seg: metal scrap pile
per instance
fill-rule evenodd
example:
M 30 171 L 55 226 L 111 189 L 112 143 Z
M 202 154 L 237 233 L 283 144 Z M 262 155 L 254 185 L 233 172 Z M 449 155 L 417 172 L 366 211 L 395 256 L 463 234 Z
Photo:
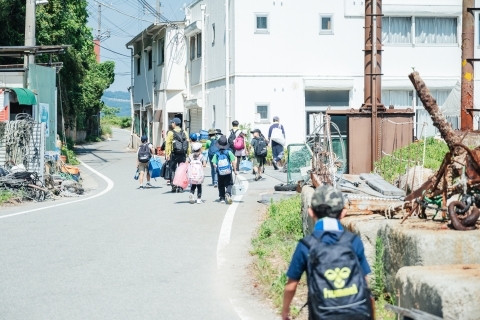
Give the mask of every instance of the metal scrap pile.
M 25 171 L 21 172 L 9 173 L 2 169 L 1 173 L 5 175 L 0 176 L 0 190 L 6 190 L 11 192 L 15 195 L 18 200 L 26 199 L 31 200 L 38 202 L 51 198 L 52 195 L 50 191 L 46 189 L 35 172 L 29 172 Z
M 409 76 L 425 108 L 431 116 L 434 124 L 439 130 L 449 149 L 439 170 L 420 187 L 404 199 L 408 205 L 408 214 L 405 218 L 412 215 L 417 215 L 421 218 L 426 218 L 426 209 L 434 209 L 437 213 L 441 211 L 443 220 L 450 219 L 452 228 L 456 230 L 471 230 L 476 229 L 476 224 L 480 214 L 480 168 L 480 145 L 473 150 L 461 143 L 464 137 L 457 136 L 442 114 L 430 92 L 416 71 Z M 458 197 L 458 201 L 451 201 L 447 207 L 447 201 L 455 196 Z

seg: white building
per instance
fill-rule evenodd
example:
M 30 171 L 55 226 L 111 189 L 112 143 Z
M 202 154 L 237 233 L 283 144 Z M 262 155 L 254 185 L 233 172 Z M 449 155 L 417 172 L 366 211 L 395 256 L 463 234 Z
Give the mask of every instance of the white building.
M 226 109 L 225 0 L 196 0 L 187 7 L 185 33 L 188 45 L 186 111 L 192 131 L 214 127 L 226 131 L 232 119 L 267 131 L 274 115 L 279 116 L 286 129 L 288 143 L 302 142 L 312 129 L 311 115 L 328 109 L 358 109 L 364 101 L 364 0 L 309 0 L 301 1 L 281 0 L 263 1 L 255 0 L 229 1 L 230 44 L 229 73 L 230 89 L 230 113 Z M 384 44 L 382 76 L 382 101 L 387 106 L 393 105 L 398 108 L 411 107 L 417 111 L 417 117 L 422 118 L 422 108 L 407 76 L 414 69 L 420 73 L 441 105 L 460 79 L 461 65 L 461 0 L 383 0 L 383 38 Z M 205 68 L 205 102 L 202 98 L 202 60 Z M 338 118 L 339 124 L 347 120 Z
M 177 116 L 183 119 L 184 105 L 184 99 L 182 94 L 185 90 L 186 44 L 183 32 L 184 22 L 152 24 L 126 44 L 132 51 L 132 73 L 132 88 L 131 92 L 134 116 L 134 137 L 138 137 L 146 134 L 156 147 L 162 144 L 162 133 L 166 131 L 170 120 Z

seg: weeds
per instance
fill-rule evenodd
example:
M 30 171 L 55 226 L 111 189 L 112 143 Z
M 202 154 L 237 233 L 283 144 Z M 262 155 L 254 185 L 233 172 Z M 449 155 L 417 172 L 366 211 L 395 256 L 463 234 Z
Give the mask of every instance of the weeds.
M 111 125 L 104 123 L 102 123 L 101 126 L 101 135 L 107 135 L 112 136 L 112 129 Z
M 375 245 L 375 259 L 372 268 L 373 273 L 371 278 L 370 285 L 371 290 L 376 300 L 375 306 L 375 310 L 376 318 L 382 320 L 394 320 L 397 318 L 393 312 L 385 310 L 384 305 L 387 303 L 391 304 L 395 304 L 394 296 L 385 292 L 385 272 L 383 260 L 384 254 L 384 245 L 382 239 L 377 237 Z
M 301 200 L 299 196 L 287 199 L 275 203 L 271 203 L 268 209 L 266 218 L 259 228 L 257 236 L 252 241 L 253 248 L 251 252 L 256 258 L 254 262 L 256 277 L 264 289 L 269 298 L 273 301 L 275 307 L 280 308 L 282 303 L 284 286 L 287 280 L 286 270 L 299 239 L 303 238 L 301 217 L 300 213 L 301 207 Z
M 0 205 L 4 203 L 9 201 L 11 199 L 15 197 L 14 193 L 8 190 L 0 190 Z
M 68 149 L 68 140 L 67 142 L 67 146 L 63 146 L 61 149 L 61 154 L 65 156 L 68 164 L 75 165 L 81 164 L 80 163 L 76 157 L 76 155 L 74 151 L 70 149 Z

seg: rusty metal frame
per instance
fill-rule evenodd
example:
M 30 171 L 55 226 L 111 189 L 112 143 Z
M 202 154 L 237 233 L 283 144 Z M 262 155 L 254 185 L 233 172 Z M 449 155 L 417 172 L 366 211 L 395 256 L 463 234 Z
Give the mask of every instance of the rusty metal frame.
M 473 114 L 470 109 L 474 109 L 474 61 L 477 61 L 474 59 L 475 29 L 475 22 L 474 11 L 478 8 L 474 8 L 475 0 L 463 0 L 462 5 L 462 51 L 461 86 L 461 110 L 460 114 L 461 128 L 462 131 L 471 130 L 473 129 Z

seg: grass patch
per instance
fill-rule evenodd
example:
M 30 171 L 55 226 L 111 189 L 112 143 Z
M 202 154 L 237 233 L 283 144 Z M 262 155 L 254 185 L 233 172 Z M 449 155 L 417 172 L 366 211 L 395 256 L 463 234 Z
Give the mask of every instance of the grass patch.
M 401 175 L 405 174 L 407 167 L 411 167 L 422 164 L 424 141 L 422 140 L 410 144 L 393 152 L 391 156 L 383 156 L 382 159 L 375 163 L 376 172 L 377 172 L 387 181 L 391 183 Z M 426 139 L 425 154 L 425 168 L 431 169 L 434 171 L 438 170 L 445 156 L 448 151 L 448 147 L 444 141 L 435 139 L 431 137 Z
M 303 237 L 301 215 L 301 199 L 299 195 L 292 198 L 285 199 L 275 203 L 272 202 L 267 211 L 265 220 L 261 225 L 256 236 L 252 241 L 253 248 L 251 254 L 255 257 L 254 262 L 255 276 L 268 298 L 272 300 L 274 306 L 280 310 L 282 304 L 284 287 L 287 280 L 286 272 L 294 250 L 299 240 Z M 306 292 L 306 285 L 303 278 L 298 290 Z M 298 312 L 298 307 L 292 306 L 292 313 Z M 299 303 L 300 307 L 307 300 Z
M 15 197 L 15 194 L 12 192 L 8 190 L 0 190 L 0 205 L 6 202 Z
M 394 296 L 390 294 L 385 292 L 385 270 L 383 261 L 384 255 L 384 245 L 382 239 L 377 237 L 375 247 L 375 258 L 374 263 L 372 267 L 372 275 L 370 283 L 370 287 L 374 296 L 376 301 L 375 305 L 375 309 L 376 319 L 383 320 L 394 320 L 398 317 L 391 311 L 385 310 L 384 305 L 387 303 L 395 305 L 395 300 Z

